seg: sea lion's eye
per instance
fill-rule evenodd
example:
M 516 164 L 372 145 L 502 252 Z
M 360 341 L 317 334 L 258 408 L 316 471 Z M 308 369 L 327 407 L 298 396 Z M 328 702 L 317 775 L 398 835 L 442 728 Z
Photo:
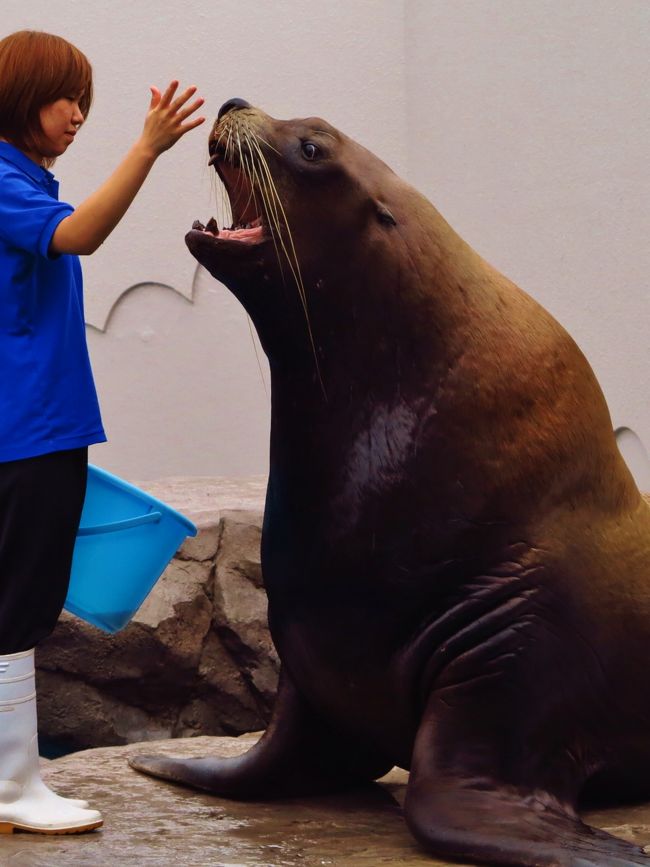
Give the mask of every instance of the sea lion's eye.
M 320 154 L 319 148 L 313 142 L 307 141 L 302 143 L 302 153 L 305 158 L 310 161 L 317 159 Z

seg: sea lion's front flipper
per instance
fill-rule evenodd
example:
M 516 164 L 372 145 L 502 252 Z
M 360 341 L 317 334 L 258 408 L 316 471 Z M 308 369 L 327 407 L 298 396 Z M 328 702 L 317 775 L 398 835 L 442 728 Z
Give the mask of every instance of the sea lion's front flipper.
M 351 743 L 349 739 L 330 727 L 314 713 L 286 674 L 282 672 L 272 718 L 267 730 L 258 743 L 242 756 L 227 758 L 174 759 L 161 756 L 133 756 L 128 763 L 136 770 L 170 781 L 236 799 L 263 799 L 342 790 L 370 782 L 390 770 L 392 763 L 375 753 L 364 743 Z
M 563 780 L 570 780 L 570 774 L 563 775 L 556 756 L 549 756 L 548 766 L 557 782 L 556 792 L 552 793 L 544 782 L 535 783 L 534 766 L 531 779 L 505 783 L 502 771 L 509 766 L 509 749 L 518 752 L 520 768 L 526 765 L 526 748 L 518 740 L 517 730 L 485 730 L 480 741 L 467 741 L 467 703 L 460 702 L 451 704 L 436 716 L 429 707 L 418 732 L 404 808 L 407 822 L 413 834 L 428 851 L 437 856 L 466 862 L 513 867 L 650 867 L 650 858 L 639 847 L 584 824 L 573 809 L 572 796 L 559 794 Z M 448 724 L 455 715 L 460 739 L 455 739 Z M 483 718 L 481 707 L 476 705 L 474 712 L 477 719 Z M 461 719 L 458 710 L 462 703 L 464 712 Z M 485 716 L 489 717 L 489 708 L 485 706 Z

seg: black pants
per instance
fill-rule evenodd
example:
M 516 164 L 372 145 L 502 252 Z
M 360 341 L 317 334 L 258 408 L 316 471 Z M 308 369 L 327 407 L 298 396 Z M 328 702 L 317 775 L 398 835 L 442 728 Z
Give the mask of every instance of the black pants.
M 0 656 L 31 649 L 53 631 L 67 594 L 73 550 L 85 494 L 87 474 L 87 447 L 15 461 L 0 463 Z

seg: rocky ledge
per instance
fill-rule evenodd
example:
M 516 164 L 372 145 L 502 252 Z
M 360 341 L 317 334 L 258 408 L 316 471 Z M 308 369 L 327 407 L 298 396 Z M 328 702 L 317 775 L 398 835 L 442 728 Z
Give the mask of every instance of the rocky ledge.
M 37 649 L 40 737 L 51 753 L 158 739 L 206 735 L 240 734 L 265 727 L 277 685 L 278 661 L 268 632 L 266 596 L 262 584 L 259 550 L 266 478 L 257 477 L 240 481 L 195 477 L 137 484 L 184 514 L 198 526 L 198 536 L 187 539 L 129 626 L 111 636 L 64 611 L 54 634 Z
M 9 867 L 100 867 L 113 864 L 122 867 L 305 867 L 379 867 L 386 864 L 407 867 L 439 867 L 448 863 L 428 857 L 408 833 L 402 814 L 407 774 L 395 768 L 375 786 L 344 794 L 266 803 L 238 803 L 179 787 L 138 774 L 127 765 L 127 756 L 143 752 L 185 756 L 235 755 L 250 747 L 256 736 L 247 735 L 239 738 L 196 738 L 87 750 L 46 763 L 42 776 L 61 794 L 86 798 L 104 814 L 104 828 L 79 837 L 50 837 L 17 833 L 0 841 L 0 863 Z M 588 822 L 643 846 L 650 842 L 650 804 L 589 813 Z

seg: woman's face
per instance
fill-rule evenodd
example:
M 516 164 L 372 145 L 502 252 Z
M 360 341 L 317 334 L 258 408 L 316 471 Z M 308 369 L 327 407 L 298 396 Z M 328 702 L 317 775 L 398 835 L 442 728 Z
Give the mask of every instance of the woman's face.
M 38 154 L 28 154 L 32 157 L 37 156 L 41 158 L 55 158 L 63 154 L 72 142 L 77 131 L 84 121 L 84 117 L 79 107 L 80 96 L 61 97 L 55 101 L 44 106 L 40 111 L 40 121 L 42 132 L 38 142 Z

